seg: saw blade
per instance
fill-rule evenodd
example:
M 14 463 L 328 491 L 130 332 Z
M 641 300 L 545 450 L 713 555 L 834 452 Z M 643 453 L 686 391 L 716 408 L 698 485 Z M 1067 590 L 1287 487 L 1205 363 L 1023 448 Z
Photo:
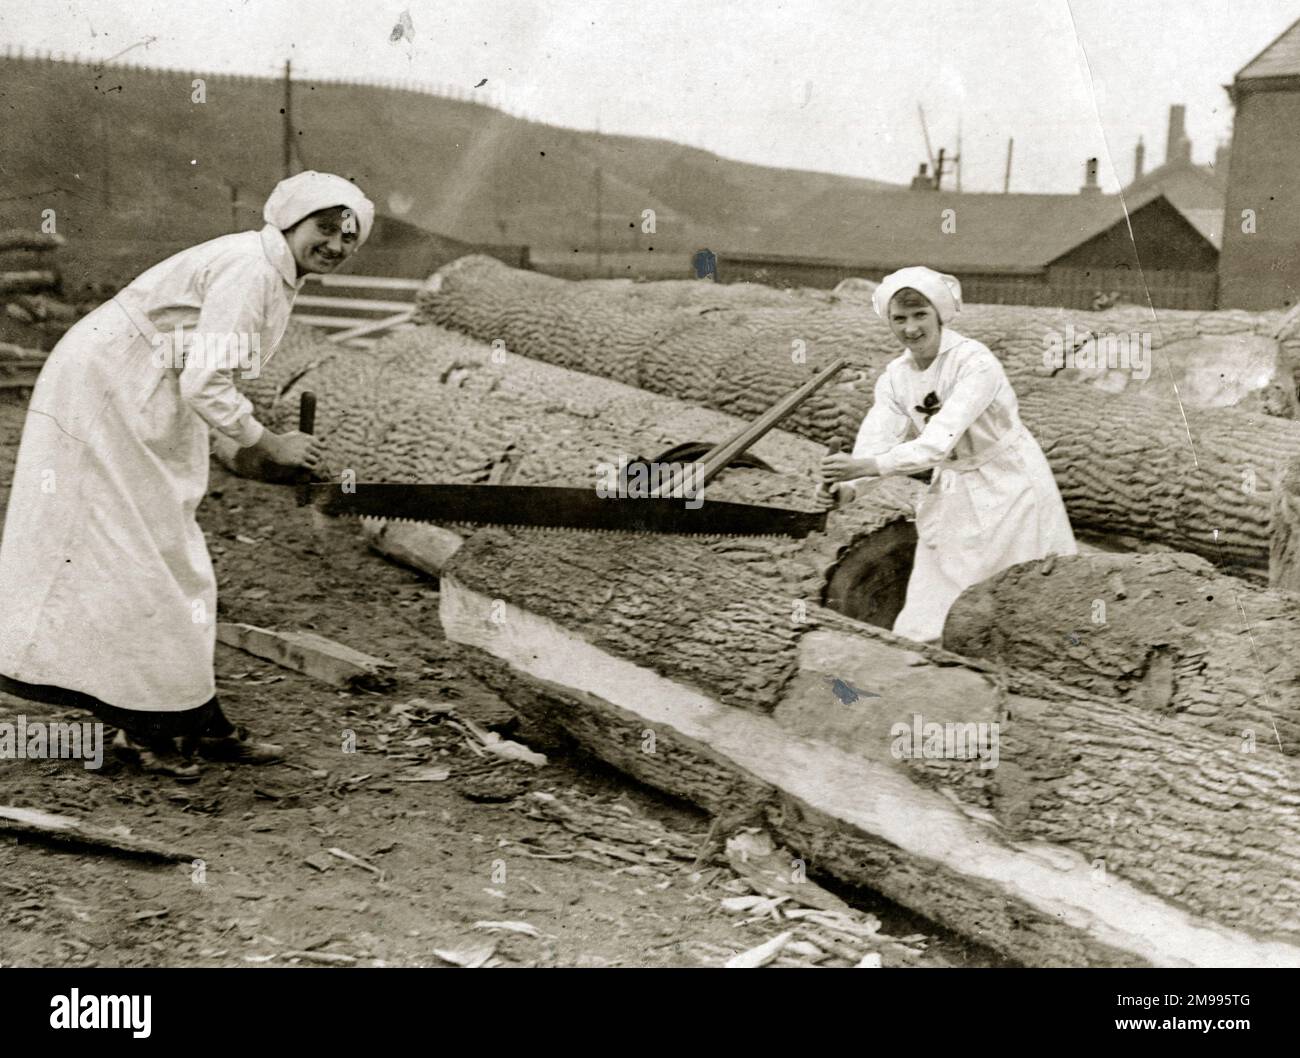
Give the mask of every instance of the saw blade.
M 610 532 L 639 535 L 802 537 L 825 528 L 826 513 L 706 500 L 691 508 L 682 499 L 602 498 L 594 490 L 561 487 L 382 483 L 347 484 L 312 484 L 310 500 L 324 513 L 336 516 L 366 517 L 442 525 L 521 527 L 578 532 Z

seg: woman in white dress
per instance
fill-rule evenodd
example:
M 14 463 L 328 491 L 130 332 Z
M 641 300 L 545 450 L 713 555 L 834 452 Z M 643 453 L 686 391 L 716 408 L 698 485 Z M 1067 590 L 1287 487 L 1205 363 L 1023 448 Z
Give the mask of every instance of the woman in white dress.
M 1055 554 L 1072 555 L 1078 551 L 1060 494 L 1041 448 L 1019 419 L 1017 399 L 1000 363 L 987 347 L 947 327 L 962 305 L 959 280 L 925 267 L 908 267 L 886 277 L 873 294 L 873 305 L 906 349 L 878 378 L 873 406 L 862 423 L 852 454 L 829 454 L 823 461 L 819 503 L 825 508 L 851 502 L 869 479 L 932 470 L 929 488 L 917 508 L 918 545 L 904 605 L 893 626 L 894 633 L 921 642 L 939 642 L 949 608 L 964 589 L 1015 564 Z
M 280 342 L 305 275 L 334 270 L 366 240 L 375 207 L 353 183 L 331 174 L 304 171 L 279 183 L 263 208 L 264 228 L 211 239 L 154 265 L 71 328 L 51 353 L 34 387 L 22 436 L 0 549 L 0 690 L 45 703 L 85 707 L 120 729 L 113 747 L 146 770 L 190 779 L 199 772 L 191 754 L 257 764 L 279 758 L 279 746 L 252 742 L 225 718 L 215 696 L 216 582 L 195 512 L 208 486 L 210 429 L 282 466 L 315 467 L 322 451 L 316 438 L 300 433 L 275 434 L 258 422 L 233 377 L 255 372 Z

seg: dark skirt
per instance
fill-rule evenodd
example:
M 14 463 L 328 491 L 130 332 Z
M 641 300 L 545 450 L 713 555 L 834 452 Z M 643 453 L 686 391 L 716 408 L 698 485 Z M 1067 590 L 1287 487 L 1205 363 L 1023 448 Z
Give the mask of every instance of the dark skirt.
M 54 686 L 31 684 L 0 674 L 0 691 L 29 701 L 61 707 L 79 708 L 90 712 L 107 724 L 124 730 L 132 740 L 147 745 L 165 745 L 168 740 L 179 738 L 191 740 L 201 737 L 224 737 L 235 733 L 235 729 L 222 712 L 216 696 L 197 708 L 174 711 L 145 711 L 125 709 L 108 704 L 91 695 Z

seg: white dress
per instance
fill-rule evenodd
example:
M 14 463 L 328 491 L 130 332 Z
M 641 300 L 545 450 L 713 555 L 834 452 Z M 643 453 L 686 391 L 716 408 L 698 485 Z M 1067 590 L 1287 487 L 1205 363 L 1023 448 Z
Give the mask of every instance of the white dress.
M 208 488 L 210 427 L 246 446 L 258 442 L 264 430 L 234 382 L 266 361 L 283 335 L 300 282 L 291 250 L 281 232 L 271 227 L 224 236 L 183 251 L 154 266 L 73 326 L 50 354 L 34 388 L 23 432 L 0 548 L 0 672 L 16 680 L 78 691 L 120 708 L 156 712 L 197 708 L 213 697 L 216 602 L 215 575 L 195 513 Z M 233 336 L 230 354 L 248 350 L 249 360 L 189 356 L 174 351 L 178 323 L 184 335 Z
M 922 642 L 939 641 L 949 608 L 964 589 L 1015 564 L 1056 554 L 1071 555 L 1078 552 L 1062 499 L 1042 450 L 1020 420 L 1017 399 L 999 360 L 982 344 L 944 327 L 938 357 L 922 371 L 909 350 L 891 362 L 876 383 L 874 404 L 864 420 L 853 448 L 853 458 L 876 457 L 882 475 L 911 474 L 934 468 L 930 484 L 917 509 L 918 545 L 904 605 L 893 626 L 894 633 Z M 940 408 L 928 419 L 921 408 L 932 392 Z

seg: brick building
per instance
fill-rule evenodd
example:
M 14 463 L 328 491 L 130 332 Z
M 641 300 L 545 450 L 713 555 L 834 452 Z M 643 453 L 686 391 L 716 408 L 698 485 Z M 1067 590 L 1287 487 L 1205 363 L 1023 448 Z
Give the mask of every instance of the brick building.
M 1232 160 L 1228 181 L 1223 248 L 1219 267 L 1221 307 L 1260 310 L 1288 308 L 1300 300 L 1300 156 L 1300 20 L 1270 44 L 1237 74 L 1228 90 L 1235 108 Z

